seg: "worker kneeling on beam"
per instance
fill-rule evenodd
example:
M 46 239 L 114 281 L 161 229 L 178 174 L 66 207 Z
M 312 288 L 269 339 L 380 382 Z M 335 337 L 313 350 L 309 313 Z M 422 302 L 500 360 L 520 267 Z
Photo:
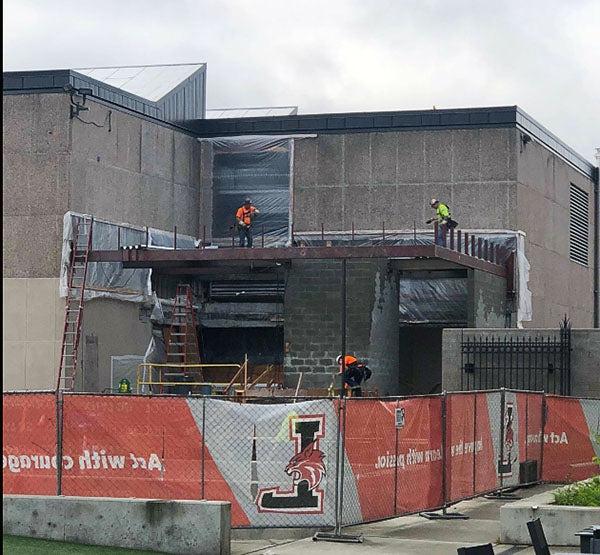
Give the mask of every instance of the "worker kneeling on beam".
M 255 216 L 260 213 L 258 209 L 252 205 L 251 199 L 246 198 L 243 205 L 236 211 L 236 217 L 239 235 L 239 247 L 245 247 L 247 242 L 247 247 L 251 248 L 253 240 L 252 235 L 252 222 Z
M 435 239 L 435 243 L 438 245 L 444 245 L 444 238 L 447 230 L 455 228 L 458 224 L 451 216 L 449 207 L 445 204 L 434 198 L 430 203 L 431 207 L 436 210 L 436 217 L 427 220 L 425 224 L 429 224 L 435 221 L 438 223 L 437 233 Z
M 362 397 L 362 384 L 368 380 L 372 374 L 371 370 L 364 364 L 359 363 L 358 359 L 350 355 L 343 357 L 340 354 L 336 359 L 339 369 L 338 375 L 343 373 L 344 386 L 349 397 Z

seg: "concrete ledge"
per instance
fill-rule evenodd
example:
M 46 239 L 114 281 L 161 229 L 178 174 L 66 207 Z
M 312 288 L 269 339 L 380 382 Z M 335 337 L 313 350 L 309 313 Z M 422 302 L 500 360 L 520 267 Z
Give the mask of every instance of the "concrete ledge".
M 182 554 L 187 553 L 225 555 L 230 555 L 231 507 L 230 502 L 212 501 L 169 500 L 56 496 L 3 495 L 3 534 L 73 542 L 85 544 L 132 548 Z
M 500 508 L 501 543 L 524 545 L 530 545 L 531 541 L 526 522 L 536 518 L 540 518 L 549 545 L 562 546 L 575 546 L 579 544 L 579 539 L 574 534 L 589 526 L 600 522 L 600 507 L 585 507 L 563 506 L 553 504 L 554 500 L 553 492 L 545 492 L 520 501 L 515 501 Z

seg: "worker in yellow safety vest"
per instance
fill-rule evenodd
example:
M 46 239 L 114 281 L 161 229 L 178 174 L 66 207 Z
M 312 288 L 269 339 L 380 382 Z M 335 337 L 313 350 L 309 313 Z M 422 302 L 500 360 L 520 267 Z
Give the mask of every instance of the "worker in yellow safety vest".
M 449 208 L 445 203 L 441 202 L 437 199 L 433 198 L 430 203 L 431 207 L 436 211 L 436 217 L 427 220 L 425 224 L 429 224 L 435 221 L 438 223 L 437 234 L 435 238 L 435 243 L 439 245 L 443 245 L 445 235 L 448 229 L 456 228 L 457 222 L 452 219 Z

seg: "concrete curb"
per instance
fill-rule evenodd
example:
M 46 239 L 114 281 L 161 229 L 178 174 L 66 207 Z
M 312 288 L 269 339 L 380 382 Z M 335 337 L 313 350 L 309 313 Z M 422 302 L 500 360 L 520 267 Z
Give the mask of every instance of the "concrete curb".
M 230 555 L 231 503 L 221 501 L 161 500 L 145 499 L 17 495 L 3 495 L 3 530 L 4 534 L 72 542 L 77 543 L 159 551 L 165 553 L 223 555 Z
M 555 505 L 553 492 L 558 490 L 543 493 L 505 505 L 500 508 L 500 526 L 501 530 L 500 543 L 507 544 L 532 545 L 527 526 L 527 522 L 533 519 L 540 518 L 549 545 L 562 546 L 575 546 L 580 543 L 575 534 L 584 528 L 600 522 L 600 507 L 580 507 Z

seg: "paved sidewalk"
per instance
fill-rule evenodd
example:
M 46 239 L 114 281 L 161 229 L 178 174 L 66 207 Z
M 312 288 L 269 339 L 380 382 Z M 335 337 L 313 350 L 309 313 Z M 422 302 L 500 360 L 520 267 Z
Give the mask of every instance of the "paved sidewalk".
M 404 554 L 429 555 L 456 554 L 458 547 L 465 546 L 492 543 L 496 554 L 511 555 L 534 555 L 532 546 L 519 546 L 499 545 L 500 527 L 499 519 L 501 506 L 510 502 L 478 498 L 462 502 L 452 507 L 449 512 L 459 512 L 471 517 L 467 520 L 428 520 L 419 516 L 401 517 L 376 523 L 348 527 L 344 529 L 345 533 L 364 535 L 364 544 L 348 544 L 325 542 L 314 542 L 311 537 L 300 539 L 285 539 L 279 532 L 275 539 L 269 539 L 269 530 L 264 531 L 264 539 L 232 540 L 232 555 L 243 555 L 251 553 L 266 555 L 304 555 L 316 553 L 348 555 L 367 553 L 388 554 Z M 523 498 L 556 488 L 556 485 L 542 485 L 515 491 Z M 565 547 L 558 549 L 564 552 L 570 549 Z

